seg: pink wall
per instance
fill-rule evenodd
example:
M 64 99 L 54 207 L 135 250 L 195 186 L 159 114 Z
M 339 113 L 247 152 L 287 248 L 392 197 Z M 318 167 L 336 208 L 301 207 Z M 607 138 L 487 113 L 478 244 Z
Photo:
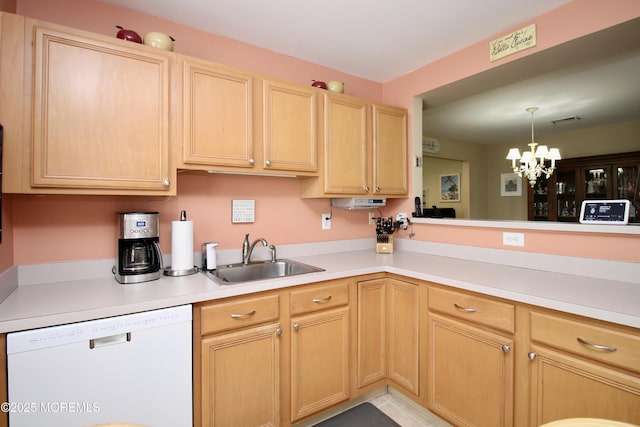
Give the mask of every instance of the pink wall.
M 113 257 L 115 252 L 115 213 L 124 210 L 158 210 L 161 214 L 161 243 L 164 251 L 170 251 L 170 224 L 183 208 L 196 225 L 195 237 L 196 251 L 203 240 L 221 241 L 221 248 L 239 248 L 245 232 L 254 237 L 264 237 L 274 244 L 281 244 L 359 238 L 373 236 L 373 229 L 366 224 L 367 212 L 334 211 L 331 230 L 321 230 L 320 216 L 330 208 L 328 200 L 299 199 L 298 183 L 295 179 L 228 176 L 180 175 L 178 182 L 178 196 L 164 200 L 140 197 L 79 197 L 5 195 L 6 204 L 12 206 L 11 218 L 7 223 L 13 232 L 13 260 L 5 247 L 0 250 L 0 268 L 7 263 L 23 264 Z M 491 67 L 487 59 L 487 41 L 483 41 L 398 79 L 383 85 L 210 34 L 204 33 L 138 13 L 87 0 L 18 0 L 16 13 L 109 35 L 115 35 L 115 24 L 131 28 L 142 34 L 151 30 L 167 31 L 177 39 L 175 51 L 306 84 L 310 79 L 343 80 L 349 94 L 410 108 L 413 96 Z M 539 46 L 518 55 L 523 56 L 640 15 L 640 2 L 633 0 L 577 0 L 533 21 L 538 25 Z M 599 256 L 585 251 L 585 247 L 601 246 L 612 250 L 608 258 L 640 261 L 640 254 L 633 255 L 638 239 L 610 236 L 590 236 L 562 233 L 526 233 L 527 251 L 543 252 L 580 256 Z M 490 229 L 472 229 L 425 225 L 415 225 L 416 239 L 499 248 L 501 232 Z M 230 224 L 231 199 L 256 199 L 256 223 L 244 225 Z M 412 212 L 412 200 L 392 201 L 382 214 L 389 216 L 401 211 Z M 614 251 L 618 243 L 624 249 Z
M 160 239 L 162 250 L 168 254 L 171 249 L 171 221 L 178 220 L 181 210 L 185 210 L 189 220 L 194 221 L 194 242 L 196 250 L 200 250 L 200 243 L 207 241 L 219 241 L 221 249 L 240 248 L 245 233 L 250 233 L 252 238 L 263 237 L 275 245 L 369 237 L 373 236 L 373 228 L 367 225 L 367 213 L 363 211 L 353 212 L 334 210 L 331 230 L 321 230 L 321 213 L 331 211 L 329 199 L 300 199 L 299 194 L 299 183 L 297 179 L 223 175 L 180 175 L 178 182 L 178 197 L 159 198 L 145 197 L 34 196 L 12 195 L 14 211 L 21 213 L 14 216 L 15 248 L 15 264 L 25 264 L 71 260 L 109 258 L 116 255 L 116 213 L 122 211 L 159 211 L 161 220 Z M 231 224 L 231 207 L 232 199 L 255 199 L 255 222 L 250 224 Z

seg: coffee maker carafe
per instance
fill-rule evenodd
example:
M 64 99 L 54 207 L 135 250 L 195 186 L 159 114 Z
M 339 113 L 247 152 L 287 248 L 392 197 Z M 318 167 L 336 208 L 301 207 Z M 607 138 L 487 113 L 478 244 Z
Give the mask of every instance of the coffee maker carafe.
M 144 282 L 159 279 L 162 266 L 162 256 L 159 244 L 159 223 L 158 212 L 122 212 L 117 215 L 119 219 L 118 230 L 118 251 L 117 264 L 114 268 L 115 277 L 118 282 L 124 284 Z

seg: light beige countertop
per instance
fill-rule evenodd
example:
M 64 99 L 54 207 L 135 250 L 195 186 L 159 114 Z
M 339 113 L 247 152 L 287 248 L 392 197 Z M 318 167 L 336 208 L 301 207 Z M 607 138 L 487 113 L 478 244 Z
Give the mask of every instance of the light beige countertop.
M 602 277 L 592 277 L 555 271 L 536 270 L 517 265 L 496 264 L 482 260 L 457 258 L 410 250 L 414 248 L 410 244 L 390 255 L 378 254 L 361 243 L 348 250 L 308 255 L 309 250 L 284 250 L 285 257 L 323 268 L 323 272 L 229 285 L 219 285 L 200 273 L 182 277 L 162 277 L 158 280 L 137 284 L 121 285 L 110 275 L 58 281 L 55 270 L 48 269 L 52 282 L 23 284 L 16 272 L 9 272 L 0 281 L 19 281 L 20 285 L 10 292 L 0 305 L 0 332 L 9 332 L 88 320 L 216 299 L 340 278 L 380 272 L 388 272 L 412 278 L 429 281 L 516 301 L 640 328 L 640 284 L 635 280 L 610 279 L 602 269 L 608 263 L 594 262 Z M 623 265 L 627 276 L 640 278 L 640 265 Z M 558 260 L 557 264 L 571 264 L 571 260 Z M 490 253 L 482 256 L 496 257 L 494 253 Z M 618 270 L 619 265 L 615 264 L 610 268 Z M 302 256 L 290 256 L 293 252 Z M 76 268 L 71 264 L 64 268 Z M 551 270 L 562 268 L 549 266 Z

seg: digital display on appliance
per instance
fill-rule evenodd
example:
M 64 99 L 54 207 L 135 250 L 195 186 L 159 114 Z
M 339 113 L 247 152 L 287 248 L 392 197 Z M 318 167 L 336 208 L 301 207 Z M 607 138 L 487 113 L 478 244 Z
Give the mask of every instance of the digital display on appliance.
M 629 200 L 586 200 L 582 202 L 580 217 L 580 223 L 587 224 L 627 224 L 629 216 L 630 204 Z
M 136 221 L 136 226 L 138 227 L 142 227 L 146 226 L 146 221 Z

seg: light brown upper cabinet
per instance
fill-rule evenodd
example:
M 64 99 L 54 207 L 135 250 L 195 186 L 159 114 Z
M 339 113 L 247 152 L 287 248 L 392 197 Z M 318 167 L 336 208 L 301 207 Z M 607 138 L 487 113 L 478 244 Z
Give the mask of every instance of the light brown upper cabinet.
M 5 125 L 21 128 L 21 138 L 7 138 L 5 149 L 11 158 L 18 161 L 6 171 L 5 192 L 76 194 L 132 194 L 175 195 L 175 167 L 172 161 L 170 107 L 170 92 L 174 54 L 117 39 L 21 17 L 23 21 L 23 61 L 10 64 L 14 73 L 22 74 L 24 91 L 15 102 L 15 108 L 22 108 L 23 119 Z M 12 135 L 20 130 L 11 128 Z
M 361 196 L 406 197 L 408 193 L 407 152 L 407 113 L 405 109 L 369 103 L 369 101 L 341 94 L 323 93 L 323 149 L 321 174 L 319 178 L 304 180 L 302 186 L 302 197 L 356 197 Z
M 407 112 L 405 109 L 372 103 L 372 126 L 373 130 L 372 139 L 373 161 L 373 195 L 398 196 L 406 196 L 408 192 Z
M 189 169 L 218 168 L 224 171 L 227 167 L 250 169 L 256 168 L 254 149 L 253 110 L 253 91 L 254 79 L 252 74 L 194 58 L 178 55 L 179 80 L 179 90 L 181 97 L 179 126 L 182 143 L 182 154 L 179 163 L 180 168 Z
M 313 88 L 271 80 L 262 80 L 262 112 L 263 166 L 265 170 L 284 171 L 294 172 L 298 174 L 317 173 L 318 165 L 318 132 L 317 125 L 319 121 L 318 92 Z
M 313 89 L 298 85 L 264 79 L 257 75 L 206 61 L 179 55 L 179 90 L 181 94 L 180 131 L 182 142 L 182 153 L 178 168 L 195 170 L 218 171 L 235 171 L 240 173 L 283 174 L 293 175 L 317 173 L 317 123 L 318 107 L 317 92 Z

